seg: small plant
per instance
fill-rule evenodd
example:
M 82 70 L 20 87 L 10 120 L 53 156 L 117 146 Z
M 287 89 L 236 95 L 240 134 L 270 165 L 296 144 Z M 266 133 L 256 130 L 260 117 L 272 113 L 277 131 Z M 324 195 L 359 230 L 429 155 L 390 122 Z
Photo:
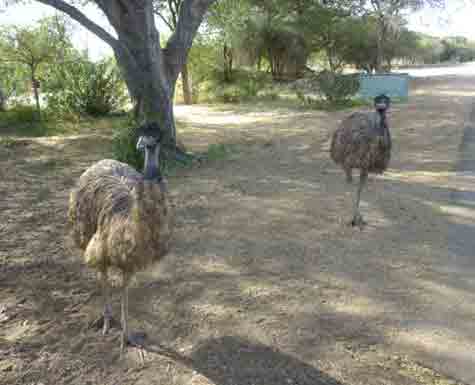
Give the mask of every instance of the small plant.
M 2 115 L 8 122 L 15 123 L 31 123 L 37 121 L 37 111 L 33 106 L 29 105 L 17 104 L 10 109 L 4 112 Z
M 144 163 L 144 157 L 142 152 L 136 149 L 136 145 L 138 138 L 137 129 L 138 125 L 131 117 L 125 124 L 117 127 L 113 136 L 112 145 L 113 158 L 119 161 L 129 164 L 137 170 L 142 171 Z M 179 161 L 172 159 L 168 159 L 168 154 L 165 148 L 161 149 L 160 165 L 163 175 L 171 175 L 178 169 L 188 167 L 193 163 L 193 156 Z
M 236 149 L 234 145 L 219 143 L 221 144 L 210 144 L 207 151 L 205 156 L 208 160 L 213 161 L 222 160 L 228 158 L 234 153 L 236 152 Z
M 143 153 L 136 149 L 136 145 L 138 137 L 136 129 L 137 125 L 133 123 L 132 119 L 130 119 L 127 125 L 118 127 L 115 131 L 112 142 L 112 148 L 113 158 L 117 160 L 128 164 L 138 170 L 142 170 L 144 160 Z
M 3 137 L 5 138 L 0 138 L 0 146 L 8 149 L 14 147 L 16 142 L 13 138 L 7 137 Z
M 360 85 L 358 75 L 347 75 L 335 73 L 327 70 L 324 70 L 318 74 L 316 78 L 319 88 L 322 97 L 332 104 L 339 104 L 344 103 L 351 99 L 358 91 Z

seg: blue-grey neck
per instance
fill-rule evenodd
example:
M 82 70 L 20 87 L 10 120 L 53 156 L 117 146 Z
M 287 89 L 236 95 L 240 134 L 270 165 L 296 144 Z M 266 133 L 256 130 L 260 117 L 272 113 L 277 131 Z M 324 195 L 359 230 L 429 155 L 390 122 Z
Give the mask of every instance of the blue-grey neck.
M 387 109 L 377 109 L 377 112 L 380 118 L 380 124 L 381 128 L 385 128 L 387 127 L 386 110 Z
M 154 180 L 158 182 L 163 178 L 160 173 L 159 160 L 159 153 L 160 147 L 157 145 L 151 148 L 147 147 L 145 149 L 145 157 L 143 173 L 145 180 Z

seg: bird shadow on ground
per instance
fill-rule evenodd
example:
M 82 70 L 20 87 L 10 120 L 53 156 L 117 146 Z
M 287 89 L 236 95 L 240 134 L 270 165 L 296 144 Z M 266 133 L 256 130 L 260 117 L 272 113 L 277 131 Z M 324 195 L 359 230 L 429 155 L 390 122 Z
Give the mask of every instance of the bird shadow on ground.
M 298 359 L 275 348 L 234 336 L 224 336 L 217 338 L 211 338 L 201 343 L 191 352 L 190 356 L 186 356 L 162 345 L 151 343 L 144 347 L 144 350 L 167 357 L 184 365 L 204 376 L 214 384 L 219 385 L 231 385 L 235 384 L 246 385 L 262 385 L 266 384 L 281 385 L 296 384 L 307 385 L 344 385 L 341 382 L 310 365 Z

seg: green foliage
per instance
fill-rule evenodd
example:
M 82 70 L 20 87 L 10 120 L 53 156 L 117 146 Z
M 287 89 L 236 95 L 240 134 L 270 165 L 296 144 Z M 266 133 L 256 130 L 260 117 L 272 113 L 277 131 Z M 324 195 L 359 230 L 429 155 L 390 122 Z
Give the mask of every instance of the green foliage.
M 324 99 L 333 104 L 338 104 L 346 101 L 356 94 L 359 88 L 359 79 L 358 75 L 349 75 L 339 74 L 324 70 L 318 74 L 316 79 L 318 84 L 320 93 Z
M 202 98 L 206 99 L 205 93 L 206 89 L 206 85 L 213 77 L 215 72 L 218 67 L 219 53 L 216 42 L 205 38 L 201 36 L 197 36 L 189 53 L 188 58 L 188 67 L 191 74 L 192 84 L 192 92 L 193 102 L 199 102 Z M 181 96 L 182 87 L 177 84 L 177 97 Z
M 39 89 L 36 85 L 40 75 L 46 71 L 45 67 L 61 59 L 68 51 L 72 49 L 72 45 L 69 38 L 65 19 L 58 16 L 50 18 L 44 18 L 35 26 L 24 27 L 14 26 L 3 27 L 0 31 L 0 52 L 2 59 L 6 64 L 3 70 L 11 71 L 10 75 L 19 75 L 18 70 L 12 70 L 9 66 L 19 67 L 28 72 L 28 80 L 32 82 L 27 87 L 34 87 L 38 112 L 37 117 L 39 117 L 40 107 Z M 10 86 L 16 88 L 15 82 Z M 22 77 L 24 82 L 26 77 Z
M 204 157 L 210 161 L 217 161 L 229 158 L 238 151 L 235 145 L 220 143 L 218 144 L 210 144 Z
M 209 100 L 213 100 L 225 103 L 240 103 L 257 97 L 260 90 L 271 81 L 268 74 L 243 70 L 239 70 L 234 73 L 232 81 L 228 82 L 225 80 L 221 71 L 215 71 L 211 80 L 206 83 L 206 93 Z
M 141 172 L 144 165 L 144 157 L 143 152 L 137 150 L 136 145 L 138 138 L 137 128 L 138 124 L 130 117 L 129 119 L 121 124 L 114 127 L 114 131 L 112 143 L 112 155 L 114 159 L 129 164 L 137 170 Z M 160 161 L 160 167 L 163 175 L 172 175 L 178 169 L 191 166 L 192 162 L 192 156 L 188 159 L 179 162 L 173 159 L 168 159 L 163 148 L 162 147 Z
M 0 112 L 6 108 L 9 101 L 12 97 L 18 96 L 25 93 L 26 89 L 27 74 L 24 68 L 20 66 L 15 65 L 11 63 L 0 62 Z
M 96 63 L 91 61 L 82 55 L 78 55 L 75 60 L 69 60 L 51 72 L 47 80 L 47 85 L 50 92 L 47 97 L 48 107 L 56 114 L 62 116 L 86 115 L 95 116 L 102 116 L 118 110 L 123 107 L 126 100 L 126 88 L 116 64 L 111 60 L 105 60 Z
M 112 148 L 113 158 L 119 161 L 126 163 L 138 170 L 143 169 L 144 159 L 143 153 L 136 149 L 136 144 L 138 139 L 138 135 L 136 129 L 139 126 L 130 118 L 126 125 L 116 127 L 114 131 L 112 143 Z
M 37 121 L 37 112 L 35 108 L 30 105 L 17 104 L 7 110 L 0 113 L 0 130 L 18 136 L 32 136 L 36 137 L 48 135 L 51 128 L 43 121 Z
M 440 53 L 440 62 L 449 61 L 466 62 L 471 61 L 475 59 L 475 42 L 471 41 L 464 37 L 454 36 L 456 37 L 449 37 L 441 40 L 442 49 Z

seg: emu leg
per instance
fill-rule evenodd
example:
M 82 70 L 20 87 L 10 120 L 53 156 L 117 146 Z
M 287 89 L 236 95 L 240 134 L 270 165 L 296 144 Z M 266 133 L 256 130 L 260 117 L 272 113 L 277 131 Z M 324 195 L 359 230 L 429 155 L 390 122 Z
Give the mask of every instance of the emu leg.
M 121 354 L 123 354 L 127 345 L 128 341 L 128 304 L 128 280 L 124 280 L 122 289 L 121 308 L 121 321 L 122 325 L 121 344 L 120 349 L 121 347 Z
M 110 287 L 108 283 L 108 276 L 106 271 L 100 271 L 99 274 L 102 288 L 103 304 L 103 312 L 101 316 L 89 323 L 88 327 L 99 330 L 102 329 L 102 334 L 106 335 L 111 328 L 117 326 L 118 322 L 113 318 L 112 313 L 111 298 Z
M 143 347 L 145 344 L 146 333 L 142 332 L 133 333 L 129 334 L 128 323 L 128 279 L 124 279 L 124 282 L 122 288 L 121 311 L 122 332 L 121 333 L 121 343 L 120 347 L 122 356 L 125 351 L 127 345 L 138 347 Z
M 111 326 L 112 316 L 112 308 L 110 300 L 110 289 L 108 284 L 108 280 L 107 273 L 103 272 L 101 276 L 103 295 L 104 304 L 103 317 L 103 327 L 102 331 L 103 335 L 107 334 Z
M 361 194 L 362 191 L 367 181 L 368 175 L 367 171 L 362 170 L 360 175 L 360 179 L 356 194 L 356 198 L 354 204 L 354 212 L 353 219 L 351 223 L 352 226 L 357 226 L 361 227 L 365 225 L 366 224 L 364 221 L 359 209 Z
M 351 184 L 353 179 L 352 178 L 352 169 L 350 168 L 346 168 L 344 169 L 346 176 L 346 182 L 349 184 Z

